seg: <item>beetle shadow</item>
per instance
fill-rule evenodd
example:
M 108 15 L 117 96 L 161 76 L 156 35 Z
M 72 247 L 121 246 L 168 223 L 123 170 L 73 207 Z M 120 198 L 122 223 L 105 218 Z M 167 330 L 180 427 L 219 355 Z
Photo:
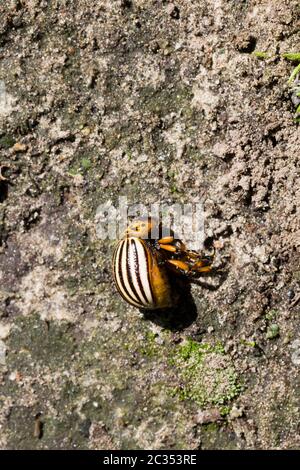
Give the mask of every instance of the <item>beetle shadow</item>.
M 185 329 L 189 326 L 196 320 L 198 312 L 192 295 L 191 294 L 191 287 L 189 282 L 185 280 L 177 280 L 173 287 L 174 291 L 179 295 L 176 306 L 167 309 L 147 310 L 141 310 L 145 319 L 150 321 L 165 329 L 173 331 L 180 331 Z
M 220 268 L 214 268 L 210 271 L 209 276 L 213 276 L 217 280 L 217 284 L 214 284 L 207 282 L 203 276 L 200 278 L 191 280 L 192 283 L 210 291 L 217 291 L 222 285 L 226 280 L 229 274 L 229 272 L 219 267 Z
M 218 279 L 217 285 L 212 284 L 203 279 L 206 277 L 202 275 L 200 279 L 187 280 L 183 278 L 179 278 L 173 281 L 172 291 L 177 293 L 179 297 L 176 304 L 173 308 L 152 310 L 140 310 L 144 317 L 144 319 L 152 322 L 165 329 L 173 331 L 181 331 L 187 328 L 197 319 L 198 313 L 194 299 L 191 293 L 191 285 L 192 283 L 210 291 L 217 291 L 228 277 L 228 272 L 218 269 L 214 269 L 209 273 Z
M 7 199 L 8 195 L 8 185 L 7 181 L 1 180 L 0 181 L 0 203 L 2 203 Z

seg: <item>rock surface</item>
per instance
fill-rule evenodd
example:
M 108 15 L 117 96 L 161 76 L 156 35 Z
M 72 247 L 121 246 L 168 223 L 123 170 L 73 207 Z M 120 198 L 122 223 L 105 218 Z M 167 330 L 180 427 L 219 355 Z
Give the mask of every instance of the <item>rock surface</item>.
M 238 449 L 299 449 L 300 286 L 300 227 L 299 128 L 293 119 L 294 108 L 287 81 L 294 65 L 280 56 L 283 52 L 299 52 L 299 4 L 298 0 L 198 1 L 133 1 L 78 0 L 74 1 L 10 0 L 0 3 L 0 333 L 0 447 L 4 449 Z M 116 293 L 111 276 L 112 241 L 98 239 L 94 220 L 98 205 L 110 201 L 117 205 L 119 195 L 126 196 L 131 203 L 187 203 L 201 199 L 206 213 L 206 236 L 216 242 L 219 275 L 204 278 L 214 289 L 192 285 L 195 313 L 177 318 L 144 314 L 125 304 Z M 268 51 L 268 56 L 255 57 L 253 51 Z M 34 432 L 37 419 L 42 423 L 41 432 Z

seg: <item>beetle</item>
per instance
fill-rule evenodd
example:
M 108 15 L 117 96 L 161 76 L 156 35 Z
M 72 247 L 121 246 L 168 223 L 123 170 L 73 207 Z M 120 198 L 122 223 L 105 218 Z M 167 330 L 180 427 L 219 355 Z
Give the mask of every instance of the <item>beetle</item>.
M 117 243 L 113 255 L 113 276 L 118 291 L 125 301 L 136 307 L 149 310 L 169 308 L 175 305 L 179 295 L 174 288 L 173 276 L 178 275 L 193 280 L 203 273 L 211 271 L 214 254 L 204 256 L 192 250 L 188 250 L 183 242 L 175 237 L 173 233 L 169 236 L 162 237 L 156 240 L 151 239 L 151 232 L 158 222 L 155 218 L 140 218 L 135 220 L 128 226 L 122 239 Z M 161 233 L 162 229 L 160 225 L 158 227 Z

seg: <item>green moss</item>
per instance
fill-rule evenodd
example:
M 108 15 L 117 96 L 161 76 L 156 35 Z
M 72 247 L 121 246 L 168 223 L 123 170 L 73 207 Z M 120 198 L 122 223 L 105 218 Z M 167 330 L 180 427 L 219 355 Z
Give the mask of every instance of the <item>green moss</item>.
M 251 348 L 255 348 L 257 345 L 258 344 L 254 341 L 249 341 L 242 339 L 241 338 L 240 343 L 243 345 Z
M 231 409 L 230 407 L 225 405 L 226 406 L 221 406 L 220 409 L 220 413 L 223 418 L 226 418 L 230 413 Z
M 230 360 L 225 354 L 223 346 L 219 343 L 215 345 L 211 345 L 206 343 L 198 343 L 189 339 L 185 344 L 179 346 L 171 362 L 176 366 L 183 381 L 183 386 L 177 387 L 173 389 L 172 394 L 177 396 L 181 399 L 191 399 L 201 406 L 216 405 L 224 405 L 237 396 L 241 390 L 241 385 L 238 381 L 238 376 Z
M 204 425 L 203 429 L 208 432 L 210 432 L 214 433 L 218 431 L 219 429 L 219 427 L 217 423 L 211 423 Z
M 132 152 L 129 148 L 128 150 L 127 148 L 126 153 L 128 160 L 129 162 L 132 158 Z
M 289 60 L 293 62 L 300 62 L 300 53 L 292 53 L 288 52 L 280 55 L 282 58 Z M 256 50 L 252 52 L 252 55 L 260 59 L 267 59 L 273 57 L 271 56 L 273 55 L 266 51 L 262 51 Z
M 297 76 L 300 72 L 300 64 L 298 64 L 294 69 L 292 72 L 292 73 L 289 78 L 288 82 L 289 84 L 293 84 L 293 83 Z
M 286 59 L 291 61 L 294 62 L 298 63 L 298 64 L 293 70 L 289 78 L 288 82 L 291 86 L 300 72 L 300 53 L 284 53 L 282 56 Z M 297 108 L 296 113 L 299 113 L 300 109 Z
M 72 176 L 74 176 L 80 173 L 78 169 L 79 168 L 71 167 L 69 170 L 69 174 Z
M 170 190 L 172 194 L 175 194 L 179 192 L 179 191 L 175 184 L 171 184 L 170 186 Z
M 300 90 L 299 86 L 295 81 L 297 77 L 300 73 L 300 52 L 294 53 L 287 52 L 280 55 L 279 54 L 279 58 L 283 58 L 290 61 L 298 64 L 293 70 L 288 80 L 288 84 L 293 87 L 293 91 L 296 96 L 299 96 Z M 266 52 L 259 51 L 255 51 L 251 54 L 260 59 L 264 59 L 272 57 Z M 299 104 L 295 110 L 294 122 L 300 122 L 300 115 L 299 117 L 300 110 L 300 106 Z
M 276 324 L 271 324 L 268 329 L 266 335 L 266 339 L 273 339 L 279 336 L 279 330 L 280 330 L 278 325 Z
M 277 317 L 278 313 L 278 311 L 274 309 L 270 309 L 272 310 L 269 310 L 265 316 L 265 317 L 268 321 L 272 321 Z
M 186 343 L 181 346 L 178 351 L 178 355 L 181 359 L 186 360 L 191 360 L 195 364 L 202 361 L 204 354 L 215 352 L 215 353 L 224 354 L 224 349 L 221 343 L 218 343 L 214 346 L 207 343 L 198 343 L 192 340 L 188 340 Z
M 13 136 L 6 134 L 0 138 L 0 147 L 5 148 L 3 149 L 8 149 L 13 146 L 16 142 L 16 141 Z
M 144 340 L 143 345 L 140 349 L 140 353 L 148 357 L 153 357 L 157 355 L 158 353 L 158 345 L 155 340 L 157 338 L 157 334 L 150 331 L 147 331 L 145 337 L 145 342 Z
M 81 174 L 85 173 L 92 167 L 92 163 L 91 158 L 79 156 L 69 169 L 69 174 L 73 176 L 78 175 L 76 174 Z
M 86 171 L 90 169 L 92 165 L 90 159 L 84 157 L 84 158 L 81 159 L 81 168 Z
M 255 51 L 251 53 L 253 54 L 252 55 L 256 57 L 256 58 L 263 59 L 267 59 L 271 57 L 271 56 L 268 52 L 262 51 Z
M 287 59 L 288 60 L 296 62 L 300 62 L 300 53 L 286 53 L 282 54 L 283 58 Z

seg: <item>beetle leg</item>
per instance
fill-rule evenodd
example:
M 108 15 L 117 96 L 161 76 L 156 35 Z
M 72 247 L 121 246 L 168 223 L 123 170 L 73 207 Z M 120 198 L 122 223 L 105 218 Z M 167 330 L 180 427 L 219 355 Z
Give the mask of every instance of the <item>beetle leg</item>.
M 176 253 L 177 249 L 175 246 L 166 244 L 167 245 L 160 245 L 160 248 L 167 251 L 171 252 Z
M 212 265 L 208 265 L 204 266 L 193 266 L 191 269 L 191 271 L 197 273 L 197 272 L 199 273 L 210 272 L 212 269 Z
M 181 259 L 186 260 L 187 256 L 186 257 L 187 253 L 186 247 L 182 241 L 178 239 L 174 239 L 173 235 L 172 236 L 164 237 L 160 239 L 157 241 L 158 247 L 158 248 L 172 253 L 178 255 Z
M 173 244 L 174 242 L 174 237 L 172 236 L 167 236 L 158 240 L 158 245 L 159 249 L 162 249 L 169 252 L 176 253 L 177 251 L 177 247 Z
M 205 256 L 192 250 L 187 250 L 185 244 L 179 240 L 172 237 L 164 237 L 157 241 L 157 247 L 166 254 L 168 253 L 172 256 L 164 258 L 166 263 L 177 272 L 188 277 L 197 277 L 198 274 L 212 271 L 212 264 L 215 252 L 210 255 Z
M 204 273 L 208 273 L 213 269 L 212 267 L 213 257 L 208 257 L 204 258 L 200 258 L 195 262 L 189 265 L 189 270 L 188 274 L 192 277 L 197 277 L 197 274 Z
M 206 255 L 202 256 L 201 254 L 191 251 L 187 251 L 186 254 L 188 259 L 192 264 L 200 267 L 202 266 L 206 266 L 213 263 L 215 252 L 215 249 L 211 255 Z
M 167 263 L 174 267 L 178 270 L 184 274 L 187 274 L 189 270 L 189 268 L 188 264 L 180 260 L 167 260 Z
M 196 270 L 200 269 L 200 268 L 208 266 L 210 263 L 209 261 L 204 259 L 201 259 L 197 261 L 193 264 L 192 263 L 191 269 Z
M 198 274 L 203 273 L 207 273 L 211 271 L 212 269 L 212 265 L 214 257 L 215 251 L 210 255 L 204 256 L 196 252 L 192 251 L 186 251 L 186 257 L 184 260 L 188 266 L 188 270 L 186 274 L 191 277 L 196 277 Z
M 181 241 L 178 245 L 178 240 L 175 240 L 173 236 L 166 236 L 168 237 L 164 237 L 158 240 L 158 248 L 169 252 L 178 254 L 181 250 L 183 245 Z
M 174 237 L 172 236 L 166 236 L 168 237 L 164 237 L 158 240 L 158 243 L 161 244 L 169 244 L 174 242 Z
M 210 264 L 208 265 L 203 261 L 191 266 L 187 263 L 181 260 L 167 260 L 167 263 L 173 268 L 174 268 L 182 274 L 188 276 L 193 277 L 197 276 L 198 273 L 202 273 L 209 272 L 212 270 L 212 266 Z

